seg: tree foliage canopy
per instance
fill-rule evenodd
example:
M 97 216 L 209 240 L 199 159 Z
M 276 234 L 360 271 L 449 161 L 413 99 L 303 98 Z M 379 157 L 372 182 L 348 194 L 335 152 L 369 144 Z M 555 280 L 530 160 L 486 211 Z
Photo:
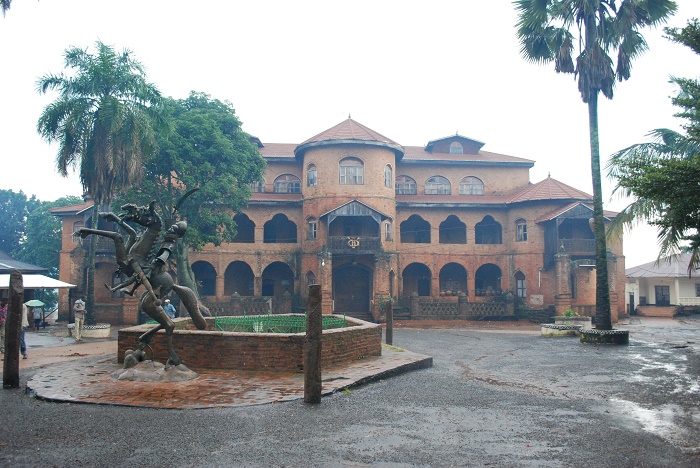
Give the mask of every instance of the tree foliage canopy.
M 241 129 L 241 124 L 231 103 L 219 101 L 203 93 L 192 92 L 188 98 L 179 100 L 167 99 L 165 103 L 165 111 L 169 126 L 157 132 L 158 154 L 145 163 L 145 181 L 124 194 L 119 200 L 145 203 L 156 199 L 160 211 L 166 216 L 172 214 L 179 200 L 192 189 L 198 189 L 179 205 L 179 216 L 188 221 L 187 242 L 192 248 L 199 249 L 208 243 L 218 244 L 231 241 L 236 233 L 233 216 L 247 201 L 251 194 L 250 183 L 261 180 L 265 167 L 265 163 L 256 146 L 249 141 L 250 136 Z
M 609 176 L 618 180 L 615 191 L 634 198 L 633 202 L 621 212 L 613 227 L 619 230 L 638 222 L 645 221 L 659 228 L 660 258 L 679 252 L 687 241 L 692 255 L 689 270 L 700 266 L 700 187 L 700 82 L 694 79 L 671 78 L 678 87 L 678 93 L 671 101 L 682 110 L 674 115 L 685 119 L 684 134 L 667 129 L 657 129 L 649 133 L 653 141 L 631 146 L 613 154 L 608 164 Z M 698 21 L 694 18 L 682 29 L 668 28 L 664 31 L 671 40 L 686 45 L 700 55 L 700 29 Z
M 39 200 L 33 195 L 29 198 L 22 192 L 14 192 L 11 190 L 0 190 L 0 218 L 3 220 L 0 223 L 0 250 L 13 256 L 17 254 L 20 249 L 21 244 L 25 238 L 27 219 L 30 213 L 40 206 Z

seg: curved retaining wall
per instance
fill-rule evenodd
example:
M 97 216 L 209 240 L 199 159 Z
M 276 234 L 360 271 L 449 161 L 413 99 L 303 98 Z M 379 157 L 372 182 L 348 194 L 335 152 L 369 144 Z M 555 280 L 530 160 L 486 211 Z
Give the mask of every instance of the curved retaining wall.
M 303 371 L 303 348 L 305 333 L 288 334 L 278 333 L 245 333 L 214 331 L 213 326 L 214 318 L 207 318 L 208 328 L 204 330 L 198 330 L 194 328 L 189 318 L 175 319 L 176 327 L 173 336 L 173 344 L 176 352 L 187 367 L 206 369 L 264 370 L 273 371 Z M 380 325 L 346 317 L 347 328 L 323 330 L 322 355 L 322 367 L 345 363 L 371 356 L 381 356 L 382 329 Z M 119 330 L 118 339 L 118 360 L 122 363 L 126 349 L 138 349 L 138 338 L 155 325 L 144 324 Z M 162 362 L 167 361 L 167 349 L 165 345 L 165 333 L 161 330 L 154 337 L 150 345 L 154 353 L 146 349 L 147 358 Z

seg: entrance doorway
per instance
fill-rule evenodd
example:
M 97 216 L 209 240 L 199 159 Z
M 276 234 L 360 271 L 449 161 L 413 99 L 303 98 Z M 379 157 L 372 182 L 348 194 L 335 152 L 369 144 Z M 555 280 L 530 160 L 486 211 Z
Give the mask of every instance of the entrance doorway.
M 353 315 L 350 313 L 356 313 L 367 314 L 370 310 L 370 303 L 372 280 L 372 271 L 362 265 L 349 263 L 333 269 L 333 295 L 335 306 L 335 313 Z
M 670 306 L 670 286 L 655 286 L 655 294 L 656 298 L 655 303 L 658 306 Z

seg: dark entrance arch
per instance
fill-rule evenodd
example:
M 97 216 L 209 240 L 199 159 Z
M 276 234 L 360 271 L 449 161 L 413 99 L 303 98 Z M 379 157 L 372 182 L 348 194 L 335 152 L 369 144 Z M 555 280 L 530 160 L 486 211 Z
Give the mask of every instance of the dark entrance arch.
M 201 296 L 216 296 L 216 272 L 213 266 L 208 261 L 195 261 L 191 267 L 199 287 L 199 292 Z
M 372 285 L 372 271 L 363 265 L 348 263 L 350 264 L 341 265 L 333 269 L 333 295 L 336 313 L 357 312 L 361 312 L 366 313 L 370 311 L 370 301 Z
M 430 270 L 426 265 L 419 263 L 412 263 L 405 268 L 402 275 L 403 279 L 403 295 L 408 296 L 412 295 L 414 292 L 421 296 L 431 296 L 431 274 Z
M 290 295 L 294 293 L 294 275 L 291 269 L 287 264 L 280 262 L 273 262 L 265 268 L 262 274 L 262 296 L 274 296 L 276 297 L 284 295 L 287 291 Z

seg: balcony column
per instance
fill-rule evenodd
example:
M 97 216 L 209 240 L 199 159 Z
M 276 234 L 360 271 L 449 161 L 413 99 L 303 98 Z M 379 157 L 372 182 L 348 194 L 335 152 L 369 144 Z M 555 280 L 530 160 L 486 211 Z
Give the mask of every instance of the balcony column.
M 556 315 L 560 316 L 564 315 L 564 312 L 572 307 L 572 299 L 570 279 L 571 273 L 571 267 L 570 256 L 561 248 L 559 252 L 555 255 L 556 267 L 556 281 L 557 287 L 555 297 L 555 305 Z
M 333 267 L 332 260 L 332 253 L 325 251 L 319 254 L 318 263 L 318 276 L 317 281 L 321 286 L 322 299 L 321 302 L 321 310 L 323 315 L 328 315 L 333 313 L 332 284 L 333 277 L 332 276 Z

